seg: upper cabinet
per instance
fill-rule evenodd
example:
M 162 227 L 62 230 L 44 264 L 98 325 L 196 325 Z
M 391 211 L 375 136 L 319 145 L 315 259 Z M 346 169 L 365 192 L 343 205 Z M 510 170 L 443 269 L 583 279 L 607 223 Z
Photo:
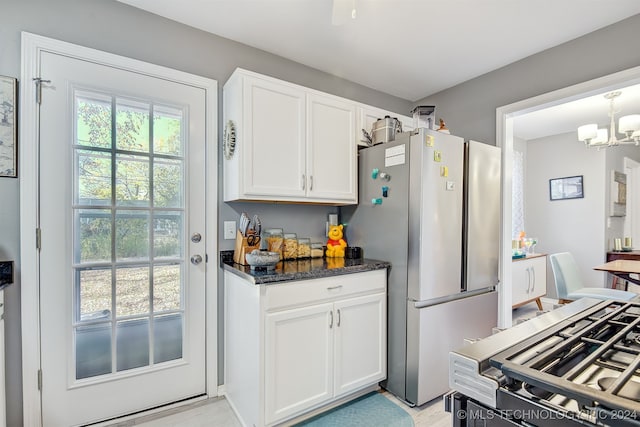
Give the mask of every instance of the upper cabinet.
M 224 117 L 224 201 L 252 200 L 318 203 L 345 205 L 357 203 L 357 148 L 355 143 L 356 103 L 276 79 L 243 70 L 238 68 L 223 87 Z

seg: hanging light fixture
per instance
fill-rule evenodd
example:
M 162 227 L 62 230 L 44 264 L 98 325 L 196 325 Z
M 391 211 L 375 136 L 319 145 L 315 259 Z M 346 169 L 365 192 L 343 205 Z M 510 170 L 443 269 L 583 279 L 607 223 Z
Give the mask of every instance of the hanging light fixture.
M 605 94 L 604 97 L 610 101 L 609 113 L 610 121 L 609 131 L 605 128 L 599 130 L 597 124 L 589 124 L 578 127 L 578 139 L 584 142 L 587 147 L 606 147 L 615 146 L 623 144 L 633 144 L 640 147 L 640 114 L 627 115 L 620 118 L 618 124 L 618 131 L 626 136 L 622 139 L 618 139 L 615 124 L 615 115 L 618 111 L 615 110 L 615 99 L 622 94 L 619 90 Z

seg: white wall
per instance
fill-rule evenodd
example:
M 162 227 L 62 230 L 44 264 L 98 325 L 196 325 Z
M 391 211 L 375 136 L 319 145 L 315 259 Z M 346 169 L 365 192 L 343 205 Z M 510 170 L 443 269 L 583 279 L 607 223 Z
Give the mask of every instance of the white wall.
M 573 254 L 580 269 L 586 286 L 602 286 L 605 279 L 604 273 L 594 271 L 593 267 L 604 262 L 606 250 L 605 221 L 606 190 L 608 181 L 605 177 L 606 150 L 588 149 L 576 139 L 574 132 L 528 141 L 527 148 L 525 187 L 525 212 L 527 235 L 540 239 L 536 251 L 548 254 L 567 251 Z M 551 201 L 549 195 L 549 179 L 576 175 L 583 175 L 584 198 Z M 556 298 L 555 284 L 550 266 L 548 264 L 547 285 L 547 297 Z

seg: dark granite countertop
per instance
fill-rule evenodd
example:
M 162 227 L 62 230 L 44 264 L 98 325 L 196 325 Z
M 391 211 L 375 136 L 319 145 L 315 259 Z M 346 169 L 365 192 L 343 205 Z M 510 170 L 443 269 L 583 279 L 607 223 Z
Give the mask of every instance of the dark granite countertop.
M 273 271 L 256 269 L 252 271 L 250 267 L 233 263 L 233 251 L 220 251 L 220 263 L 222 268 L 247 280 L 252 283 L 260 285 L 272 284 L 290 281 L 321 278 L 376 270 L 390 267 L 390 262 L 366 259 L 324 258 L 314 258 L 279 262 Z

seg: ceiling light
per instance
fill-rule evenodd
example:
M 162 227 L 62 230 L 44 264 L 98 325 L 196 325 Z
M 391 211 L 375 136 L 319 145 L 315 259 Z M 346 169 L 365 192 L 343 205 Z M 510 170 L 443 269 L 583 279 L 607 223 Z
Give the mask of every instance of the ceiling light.
M 605 98 L 609 100 L 610 104 L 609 111 L 610 122 L 609 133 L 606 129 L 598 129 L 597 124 L 589 124 L 578 127 L 578 139 L 584 142 L 587 147 L 601 147 L 616 146 L 622 144 L 631 144 L 640 145 L 640 114 L 636 114 L 624 116 L 619 119 L 618 128 L 619 132 L 626 136 L 622 139 L 617 139 L 617 134 L 615 126 L 615 115 L 618 111 L 615 110 L 614 99 L 622 94 L 619 90 L 604 95 Z

